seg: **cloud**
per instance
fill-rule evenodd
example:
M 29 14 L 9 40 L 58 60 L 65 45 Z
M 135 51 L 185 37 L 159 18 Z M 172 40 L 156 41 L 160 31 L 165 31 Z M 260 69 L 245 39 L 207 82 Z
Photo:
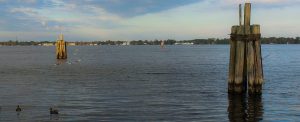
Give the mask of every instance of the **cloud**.
M 82 5 L 80 6 L 91 5 L 105 9 L 107 12 L 115 14 L 122 17 L 127 18 L 142 15 L 148 13 L 154 13 L 162 11 L 183 5 L 197 2 L 198 0 L 175 0 L 177 1 L 171 0 L 84 0 L 86 1 L 78 0 L 71 0 L 67 2 L 70 3 L 74 3 Z
M 55 39 L 57 35 L 62 29 L 67 38 L 73 41 L 90 40 L 133 40 L 146 39 L 150 40 L 157 39 L 183 39 L 206 38 L 214 37 L 223 38 L 228 38 L 231 26 L 238 23 L 238 3 L 245 1 L 241 0 L 177 0 L 175 3 L 174 0 L 155 1 L 151 0 L 103 0 L 99 1 L 95 0 L 46 0 L 46 5 L 43 1 L 33 0 L 24 1 L 18 0 L 16 1 L 8 1 L 4 4 L 0 4 L 0 24 L 3 24 L 0 28 L 1 38 L 8 37 L 9 34 L 13 39 L 15 36 L 14 32 L 26 32 L 25 36 L 29 36 L 28 38 L 44 40 L 47 39 Z M 297 36 L 300 29 L 300 25 L 298 21 L 300 17 L 295 15 L 300 15 L 299 0 L 250 0 L 253 4 L 252 17 L 252 23 L 256 23 L 261 24 L 263 36 Z
M 127 19 L 121 23 L 130 26 L 125 30 L 117 30 L 113 32 L 117 35 L 126 35 L 130 39 L 137 39 L 141 38 L 146 39 L 150 39 L 161 38 L 166 39 L 170 38 L 179 39 L 210 38 L 210 37 L 227 38 L 230 31 L 231 26 L 238 24 L 238 4 L 233 4 L 234 2 L 231 0 L 225 0 L 222 2 L 220 2 L 209 0 L 198 2 L 198 3 L 187 5 L 164 11 L 157 13 L 151 13 Z M 287 36 L 292 37 L 299 36 L 300 25 L 298 21 L 300 17 L 294 15 L 299 15 L 299 6 L 281 7 L 265 8 L 261 3 L 270 3 L 271 1 L 262 1 L 260 3 L 256 3 L 253 5 L 252 16 L 252 23 L 261 24 L 263 36 Z M 285 1 L 272 1 L 274 3 L 283 2 Z M 231 3 L 225 1 L 232 1 Z
M 38 22 L 43 26 L 47 28 L 47 22 L 50 20 L 45 16 L 40 15 L 36 9 L 30 8 L 13 8 L 9 11 L 12 13 L 21 13 L 25 15 L 26 16 L 19 16 L 18 19 L 25 20 L 29 20 Z
M 32 4 L 37 2 L 37 0 L 18 0 L 19 2 L 23 2 Z
M 296 5 L 300 3 L 300 0 L 222 0 L 220 3 L 224 5 L 231 5 L 229 6 L 235 5 L 241 3 L 243 3 L 247 1 L 250 1 L 252 4 L 257 5 L 260 7 L 283 7 L 287 6 Z M 220 0 L 212 0 L 217 2 Z
M 252 3 L 265 3 L 269 4 L 276 3 L 286 3 L 295 2 L 299 2 L 299 0 L 223 0 L 224 2 L 231 3 L 240 3 L 249 2 L 250 1 Z
M 59 29 L 64 28 L 64 31 L 72 35 L 81 36 L 87 38 L 105 39 L 114 38 L 120 38 L 118 37 L 109 37 L 118 32 L 123 33 L 127 32 L 126 29 L 130 29 L 131 25 L 126 23 L 127 20 L 134 16 L 138 16 L 147 13 L 151 13 L 161 11 L 164 9 L 168 9 L 174 6 L 178 6 L 186 1 L 195 1 L 193 0 L 179 0 L 176 2 L 170 2 L 170 0 L 160 1 L 154 1 L 146 0 L 142 1 L 136 0 L 105 0 L 101 1 L 91 0 L 48 0 L 44 1 L 30 0 L 19 0 L 15 1 L 5 1 L 8 2 L 5 6 L 1 5 L 0 6 L 1 7 L 9 9 L 6 20 L 11 21 L 9 25 L 3 29 L 12 31 L 16 30 L 25 31 L 24 29 L 27 28 L 26 31 L 31 31 L 36 33 L 36 35 L 42 32 L 55 33 L 55 31 L 59 31 Z M 128 12 L 131 15 L 127 15 Z M 130 4 L 134 2 L 135 4 Z M 158 7 L 160 9 L 155 9 Z M 35 5 L 28 5 L 33 4 Z

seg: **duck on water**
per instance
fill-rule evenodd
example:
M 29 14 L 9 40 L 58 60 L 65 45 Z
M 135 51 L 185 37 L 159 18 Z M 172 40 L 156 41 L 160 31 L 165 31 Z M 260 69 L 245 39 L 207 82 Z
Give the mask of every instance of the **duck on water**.
M 17 112 L 23 111 L 22 110 L 19 105 L 18 105 L 16 109 Z
M 50 114 L 59 114 L 58 110 L 54 110 L 51 106 L 50 108 L 49 111 L 50 109 Z

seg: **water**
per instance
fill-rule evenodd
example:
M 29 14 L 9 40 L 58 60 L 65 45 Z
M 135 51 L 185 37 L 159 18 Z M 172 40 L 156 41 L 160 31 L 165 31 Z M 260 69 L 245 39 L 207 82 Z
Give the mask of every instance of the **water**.
M 227 91 L 227 79 L 229 55 L 229 45 L 203 45 L 199 46 L 168 46 L 162 49 L 157 46 L 97 46 L 92 47 L 84 46 L 68 47 L 68 61 L 56 61 L 55 56 L 55 47 L 0 47 L 0 121 L 125 121 L 248 121 L 300 121 L 300 81 L 300 45 L 266 45 L 262 46 L 265 81 L 262 96 L 228 96 Z M 49 106 L 59 110 L 60 115 L 49 115 Z M 21 113 L 16 113 L 15 109 L 18 104 L 24 109 Z

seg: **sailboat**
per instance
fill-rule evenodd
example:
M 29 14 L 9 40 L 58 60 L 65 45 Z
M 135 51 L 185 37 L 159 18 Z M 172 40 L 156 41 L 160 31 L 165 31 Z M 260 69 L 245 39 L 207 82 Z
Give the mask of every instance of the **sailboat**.
M 161 40 L 160 47 L 163 48 L 164 48 L 164 42 L 165 41 Z

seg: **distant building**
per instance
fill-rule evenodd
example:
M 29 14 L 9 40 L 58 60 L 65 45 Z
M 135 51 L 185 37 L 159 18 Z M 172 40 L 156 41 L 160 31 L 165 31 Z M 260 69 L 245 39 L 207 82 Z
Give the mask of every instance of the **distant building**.
M 176 42 L 175 45 L 194 45 L 194 43 L 192 42 L 179 43 Z
M 42 43 L 41 46 L 54 46 L 54 43 Z
M 97 46 L 99 44 L 94 43 L 90 43 L 87 45 L 92 46 Z
M 121 44 L 125 46 L 126 45 L 130 45 L 130 42 L 126 41 L 125 41 Z
M 68 42 L 67 45 L 70 46 L 76 46 L 76 43 L 74 42 Z

